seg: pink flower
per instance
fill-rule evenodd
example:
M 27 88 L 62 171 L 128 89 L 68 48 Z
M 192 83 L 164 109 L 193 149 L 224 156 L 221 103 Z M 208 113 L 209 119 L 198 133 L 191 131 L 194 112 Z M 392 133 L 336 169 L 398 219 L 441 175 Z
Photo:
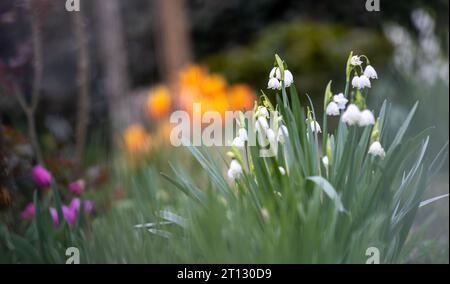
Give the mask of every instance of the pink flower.
M 57 227 L 59 224 L 58 214 L 56 209 L 52 207 L 52 208 L 49 209 L 51 217 L 53 221 L 54 226 Z
M 26 207 L 21 213 L 21 215 L 20 215 L 23 220 L 27 220 L 32 219 L 35 215 L 35 211 L 36 211 L 34 203 L 29 203 Z
M 32 176 L 34 181 L 39 187 L 44 188 L 49 187 L 51 183 L 52 178 L 50 173 L 42 166 L 40 165 L 36 165 L 32 170 Z
M 70 183 L 68 187 L 70 192 L 76 195 L 80 195 L 84 192 L 85 188 L 85 184 L 84 180 L 80 180 L 82 179 L 75 181 L 71 183 Z

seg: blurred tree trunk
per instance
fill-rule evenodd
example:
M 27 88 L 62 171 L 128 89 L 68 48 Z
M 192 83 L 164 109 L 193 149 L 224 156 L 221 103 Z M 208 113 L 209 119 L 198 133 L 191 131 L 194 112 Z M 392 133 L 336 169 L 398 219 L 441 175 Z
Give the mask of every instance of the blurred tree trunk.
M 159 71 L 163 79 L 171 86 L 176 78 L 178 71 L 191 60 L 191 45 L 189 31 L 189 25 L 186 12 L 185 0 L 156 0 L 157 18 L 155 33 L 157 47 L 158 65 L 160 69 Z
M 101 61 L 102 67 L 104 74 L 104 87 L 109 110 L 109 117 L 111 122 L 113 143 L 117 144 L 117 134 L 122 132 L 129 122 L 129 98 L 127 97 L 128 91 L 127 56 L 125 45 L 120 4 L 120 0 L 96 0 L 96 15 L 99 21 L 99 34 Z
M 89 113 L 90 109 L 89 102 L 89 77 L 90 73 L 89 64 L 88 38 L 86 34 L 86 28 L 85 19 L 82 10 L 78 12 L 73 13 L 73 22 L 77 47 L 78 58 L 77 63 L 77 86 L 79 90 L 78 97 L 77 115 L 75 160 L 76 172 L 79 173 L 85 152 L 85 148 L 88 124 L 89 122 Z

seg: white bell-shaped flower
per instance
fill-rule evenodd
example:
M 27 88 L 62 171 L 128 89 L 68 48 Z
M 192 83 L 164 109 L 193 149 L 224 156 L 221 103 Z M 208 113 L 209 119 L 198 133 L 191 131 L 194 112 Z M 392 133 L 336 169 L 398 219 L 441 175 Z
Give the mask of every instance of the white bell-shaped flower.
M 321 133 L 322 131 L 320 125 L 317 121 L 311 121 L 310 124 L 311 129 L 314 134 L 314 132 Z
M 361 115 L 361 113 L 359 109 L 356 105 L 352 104 L 350 104 L 345 111 L 342 116 L 342 121 L 347 124 L 351 126 L 351 125 L 355 125 L 359 123 Z
M 238 136 L 239 137 L 235 137 L 232 143 L 232 146 L 236 147 L 240 149 L 243 149 L 245 146 L 245 141 L 243 140 Z
M 288 70 L 285 70 L 284 73 L 284 81 L 285 87 L 290 87 L 294 81 L 292 73 Z
M 338 116 L 340 114 L 340 110 L 338 104 L 333 101 L 329 103 L 326 109 L 326 114 L 329 116 Z
M 269 125 L 266 118 L 263 116 L 259 116 L 255 124 L 255 127 L 258 132 L 265 132 L 269 127 Z
M 366 109 L 367 110 L 362 111 L 360 115 L 360 119 L 359 120 L 358 125 L 362 127 L 370 125 L 374 125 L 375 123 L 375 118 L 372 112 L 371 111 Z
M 373 142 L 369 148 L 369 149 L 368 153 L 372 155 L 377 156 L 383 158 L 385 157 L 385 151 L 382 146 L 380 142 L 378 141 L 374 141 L 376 142 Z
M 376 71 L 371 65 L 367 65 L 364 71 L 364 75 L 366 76 L 370 79 L 378 79 L 378 76 Z
M 268 82 L 268 86 L 267 87 L 268 89 L 272 89 L 275 90 L 280 88 L 281 86 L 281 85 L 280 81 L 276 78 L 270 78 Z
M 248 141 L 248 134 L 246 129 L 244 128 L 240 128 L 238 132 L 238 137 L 243 141 Z
M 269 112 L 266 107 L 262 106 L 259 106 L 257 110 L 256 115 L 259 116 L 257 117 L 262 116 L 266 118 L 269 118 Z
M 362 75 L 359 78 L 359 82 L 361 87 L 360 89 L 364 88 L 368 87 L 366 88 L 371 88 L 371 83 L 369 79 L 366 75 Z
M 269 79 L 274 78 L 279 79 L 277 80 L 281 80 L 281 72 L 279 68 L 280 67 L 273 67 L 270 72 L 269 77 Z
M 289 133 L 287 127 L 284 125 L 282 125 L 279 127 L 277 140 L 282 144 L 284 144 L 287 138 L 289 137 Z
M 362 87 L 361 81 L 359 76 L 354 76 L 351 83 L 353 84 L 351 85 L 355 88 L 361 89 Z
M 241 165 L 240 164 L 237 160 L 233 159 L 230 164 L 230 167 L 227 173 L 228 177 L 232 180 L 234 181 L 235 180 L 244 173 Z

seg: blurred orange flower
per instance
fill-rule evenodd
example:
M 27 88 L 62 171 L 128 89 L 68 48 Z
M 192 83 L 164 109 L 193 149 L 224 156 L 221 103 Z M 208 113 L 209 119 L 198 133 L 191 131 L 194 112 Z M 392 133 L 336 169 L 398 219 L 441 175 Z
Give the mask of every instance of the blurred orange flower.
M 126 148 L 131 154 L 136 154 L 148 151 L 150 148 L 151 137 L 150 136 L 142 125 L 138 124 L 133 124 L 126 129 L 124 133 L 124 140 Z
M 205 68 L 197 65 L 190 65 L 180 71 L 178 86 L 178 104 L 192 114 L 192 109 L 193 103 L 201 103 L 202 113 L 207 111 L 214 110 L 224 114 L 225 111 L 232 110 L 236 110 L 251 109 L 253 105 L 254 94 L 250 87 L 244 84 L 240 84 L 229 86 L 225 78 L 221 75 L 208 73 Z
M 254 100 L 254 95 L 252 90 L 248 85 L 242 84 L 236 84 L 230 88 L 228 97 L 230 105 L 230 107 L 234 110 L 243 110 L 244 108 L 247 110 L 251 110 L 253 106 Z
M 151 90 L 148 97 L 146 105 L 147 111 L 149 116 L 154 119 L 160 119 L 165 117 L 169 114 L 171 107 L 171 96 L 170 92 L 168 88 L 164 86 L 158 86 Z
M 207 76 L 202 82 L 200 86 L 200 89 L 203 95 L 207 97 L 216 97 L 221 95 L 225 92 L 227 87 L 227 83 L 224 77 L 220 75 L 212 74 L 214 75 Z
M 181 69 L 179 77 L 180 79 L 180 85 L 198 88 L 205 77 L 207 73 L 205 69 L 200 66 L 191 64 L 182 70 Z

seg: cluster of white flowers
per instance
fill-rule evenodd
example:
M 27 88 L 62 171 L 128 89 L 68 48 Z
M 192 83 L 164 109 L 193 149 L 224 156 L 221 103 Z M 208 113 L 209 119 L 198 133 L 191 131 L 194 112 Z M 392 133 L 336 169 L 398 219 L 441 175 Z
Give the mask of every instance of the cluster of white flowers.
M 278 129 L 278 135 L 275 135 L 274 129 L 270 128 L 267 118 L 269 118 L 269 113 L 266 107 L 262 106 L 259 106 L 256 112 L 256 119 L 255 126 L 256 132 L 260 135 L 261 139 L 268 139 L 269 143 L 274 143 L 278 142 L 284 144 L 286 138 L 289 137 L 288 129 L 285 125 L 281 124 Z M 275 117 L 275 119 L 280 121 L 282 117 Z M 266 142 L 261 144 L 267 144 Z
M 348 101 L 347 97 L 346 99 L 343 93 L 338 93 L 340 94 L 336 95 L 333 96 L 333 100 L 330 102 L 326 108 L 326 114 L 330 116 L 336 116 L 340 115 L 340 110 L 344 110 L 345 109 L 348 102 Z
M 361 111 L 359 109 L 356 105 L 352 104 L 350 104 L 342 116 L 342 121 L 347 124 L 351 126 L 353 125 L 357 125 L 361 127 L 364 127 L 370 125 L 374 125 L 375 123 L 375 118 L 372 112 L 368 109 Z
M 371 65 L 367 65 L 362 75 L 361 76 L 355 75 L 352 80 L 352 86 L 358 89 L 369 88 L 371 88 L 371 84 L 370 79 L 378 79 L 378 76 L 376 71 Z M 356 55 L 351 58 L 350 63 L 351 65 L 356 66 L 361 66 L 362 64 L 361 56 Z
M 281 123 L 278 128 L 277 135 L 275 132 L 269 125 L 268 119 L 271 117 L 267 108 L 263 106 L 259 106 L 255 113 L 255 128 L 259 143 L 262 145 L 272 145 L 276 143 L 284 144 L 289 136 L 288 128 L 283 124 Z M 232 146 L 242 150 L 245 148 L 245 142 L 249 141 L 247 129 L 242 124 L 237 135 L 232 142 Z M 237 160 L 233 160 L 228 171 L 228 176 L 231 180 L 235 180 L 239 177 L 242 172 L 242 168 Z M 282 116 L 280 116 L 273 118 L 280 122 L 282 121 Z M 280 172 L 283 176 L 285 174 L 285 170 L 280 168 Z M 320 131 L 320 125 L 319 128 Z
M 279 67 L 275 67 L 270 71 L 268 85 L 268 89 L 280 90 L 282 87 L 282 80 L 281 71 Z M 284 84 L 286 88 L 290 86 L 294 81 L 292 73 L 288 70 L 284 70 Z

